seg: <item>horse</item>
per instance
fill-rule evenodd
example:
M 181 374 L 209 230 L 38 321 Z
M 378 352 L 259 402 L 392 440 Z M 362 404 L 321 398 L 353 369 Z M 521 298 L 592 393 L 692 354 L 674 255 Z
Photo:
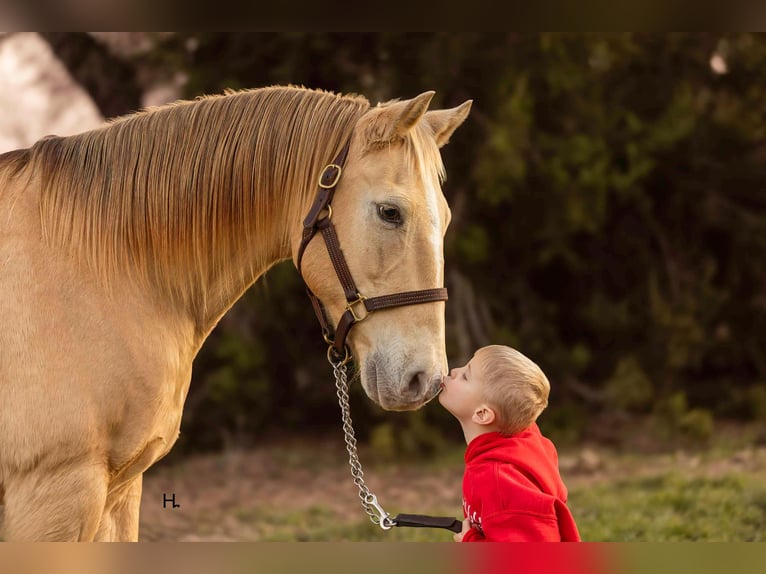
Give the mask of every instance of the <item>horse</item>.
M 4 538 L 16 541 L 137 541 L 143 472 L 168 453 L 178 437 L 194 358 L 211 330 L 247 289 L 275 263 L 302 255 L 301 273 L 308 288 L 322 301 L 329 321 L 335 325 L 348 306 L 326 247 L 316 239 L 301 247 L 302 221 L 314 198 L 317 177 L 346 144 L 347 160 L 335 190 L 332 217 L 343 252 L 360 292 L 381 294 L 444 285 L 443 240 L 451 215 L 441 187 L 446 174 L 440 149 L 469 114 L 471 100 L 451 109 L 428 110 L 434 91 L 372 105 L 365 97 L 289 85 L 225 92 L 147 109 L 114 119 L 96 129 L 68 137 L 47 136 L 28 148 L 0 154 L 0 503 L 4 503 Z M 446 372 L 445 303 L 441 300 L 376 312 L 357 325 L 348 339 L 366 395 L 386 410 L 416 410 L 437 394 L 440 377 Z

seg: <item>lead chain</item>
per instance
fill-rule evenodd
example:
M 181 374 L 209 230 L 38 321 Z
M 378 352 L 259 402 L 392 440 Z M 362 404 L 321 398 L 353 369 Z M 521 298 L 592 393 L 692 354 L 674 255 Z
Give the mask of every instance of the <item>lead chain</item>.
M 388 513 L 378 503 L 377 498 L 364 483 L 362 467 L 358 457 L 356 440 L 351 418 L 346 367 L 343 362 L 336 363 L 331 361 L 336 381 L 336 387 L 339 404 L 341 411 L 346 446 L 349 456 L 349 464 L 354 483 L 359 491 L 359 497 L 365 512 L 369 515 L 371 522 L 379 526 L 384 530 L 389 530 L 397 523 L 390 518 Z

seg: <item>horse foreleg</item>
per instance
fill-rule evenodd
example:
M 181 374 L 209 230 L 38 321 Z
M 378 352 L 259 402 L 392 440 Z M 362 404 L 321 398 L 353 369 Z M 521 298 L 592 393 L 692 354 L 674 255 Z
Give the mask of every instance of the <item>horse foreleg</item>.
M 95 537 L 95 541 L 110 541 L 133 542 L 138 541 L 139 520 L 139 514 L 142 490 L 142 474 L 139 474 L 117 492 L 108 496 L 107 504 L 97 533 Z
M 105 505 L 107 490 L 107 474 L 102 464 L 92 460 L 80 461 L 58 465 L 53 469 L 38 468 L 6 479 L 4 530 L 4 538 L 9 541 L 92 541 L 97 531 Z

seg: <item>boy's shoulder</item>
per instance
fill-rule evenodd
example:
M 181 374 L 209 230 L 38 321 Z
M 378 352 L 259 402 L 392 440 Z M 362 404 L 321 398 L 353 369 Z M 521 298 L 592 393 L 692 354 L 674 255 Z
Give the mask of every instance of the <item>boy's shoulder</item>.
M 466 464 L 474 464 L 495 463 L 513 465 L 518 463 L 524 466 L 545 460 L 557 462 L 557 451 L 552 441 L 543 436 L 535 423 L 529 427 L 513 435 L 508 435 L 497 432 L 484 433 L 474 438 L 466 449 L 465 460 Z

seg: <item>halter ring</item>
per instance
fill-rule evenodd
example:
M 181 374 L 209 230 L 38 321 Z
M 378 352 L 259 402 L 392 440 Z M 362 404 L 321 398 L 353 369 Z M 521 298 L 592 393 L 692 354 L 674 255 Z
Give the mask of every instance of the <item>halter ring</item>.
M 337 359 L 334 346 L 329 346 L 327 353 L 327 358 L 331 365 L 339 367 L 346 365 L 350 361 L 352 357 L 348 345 L 344 345 L 345 357 L 342 359 Z

